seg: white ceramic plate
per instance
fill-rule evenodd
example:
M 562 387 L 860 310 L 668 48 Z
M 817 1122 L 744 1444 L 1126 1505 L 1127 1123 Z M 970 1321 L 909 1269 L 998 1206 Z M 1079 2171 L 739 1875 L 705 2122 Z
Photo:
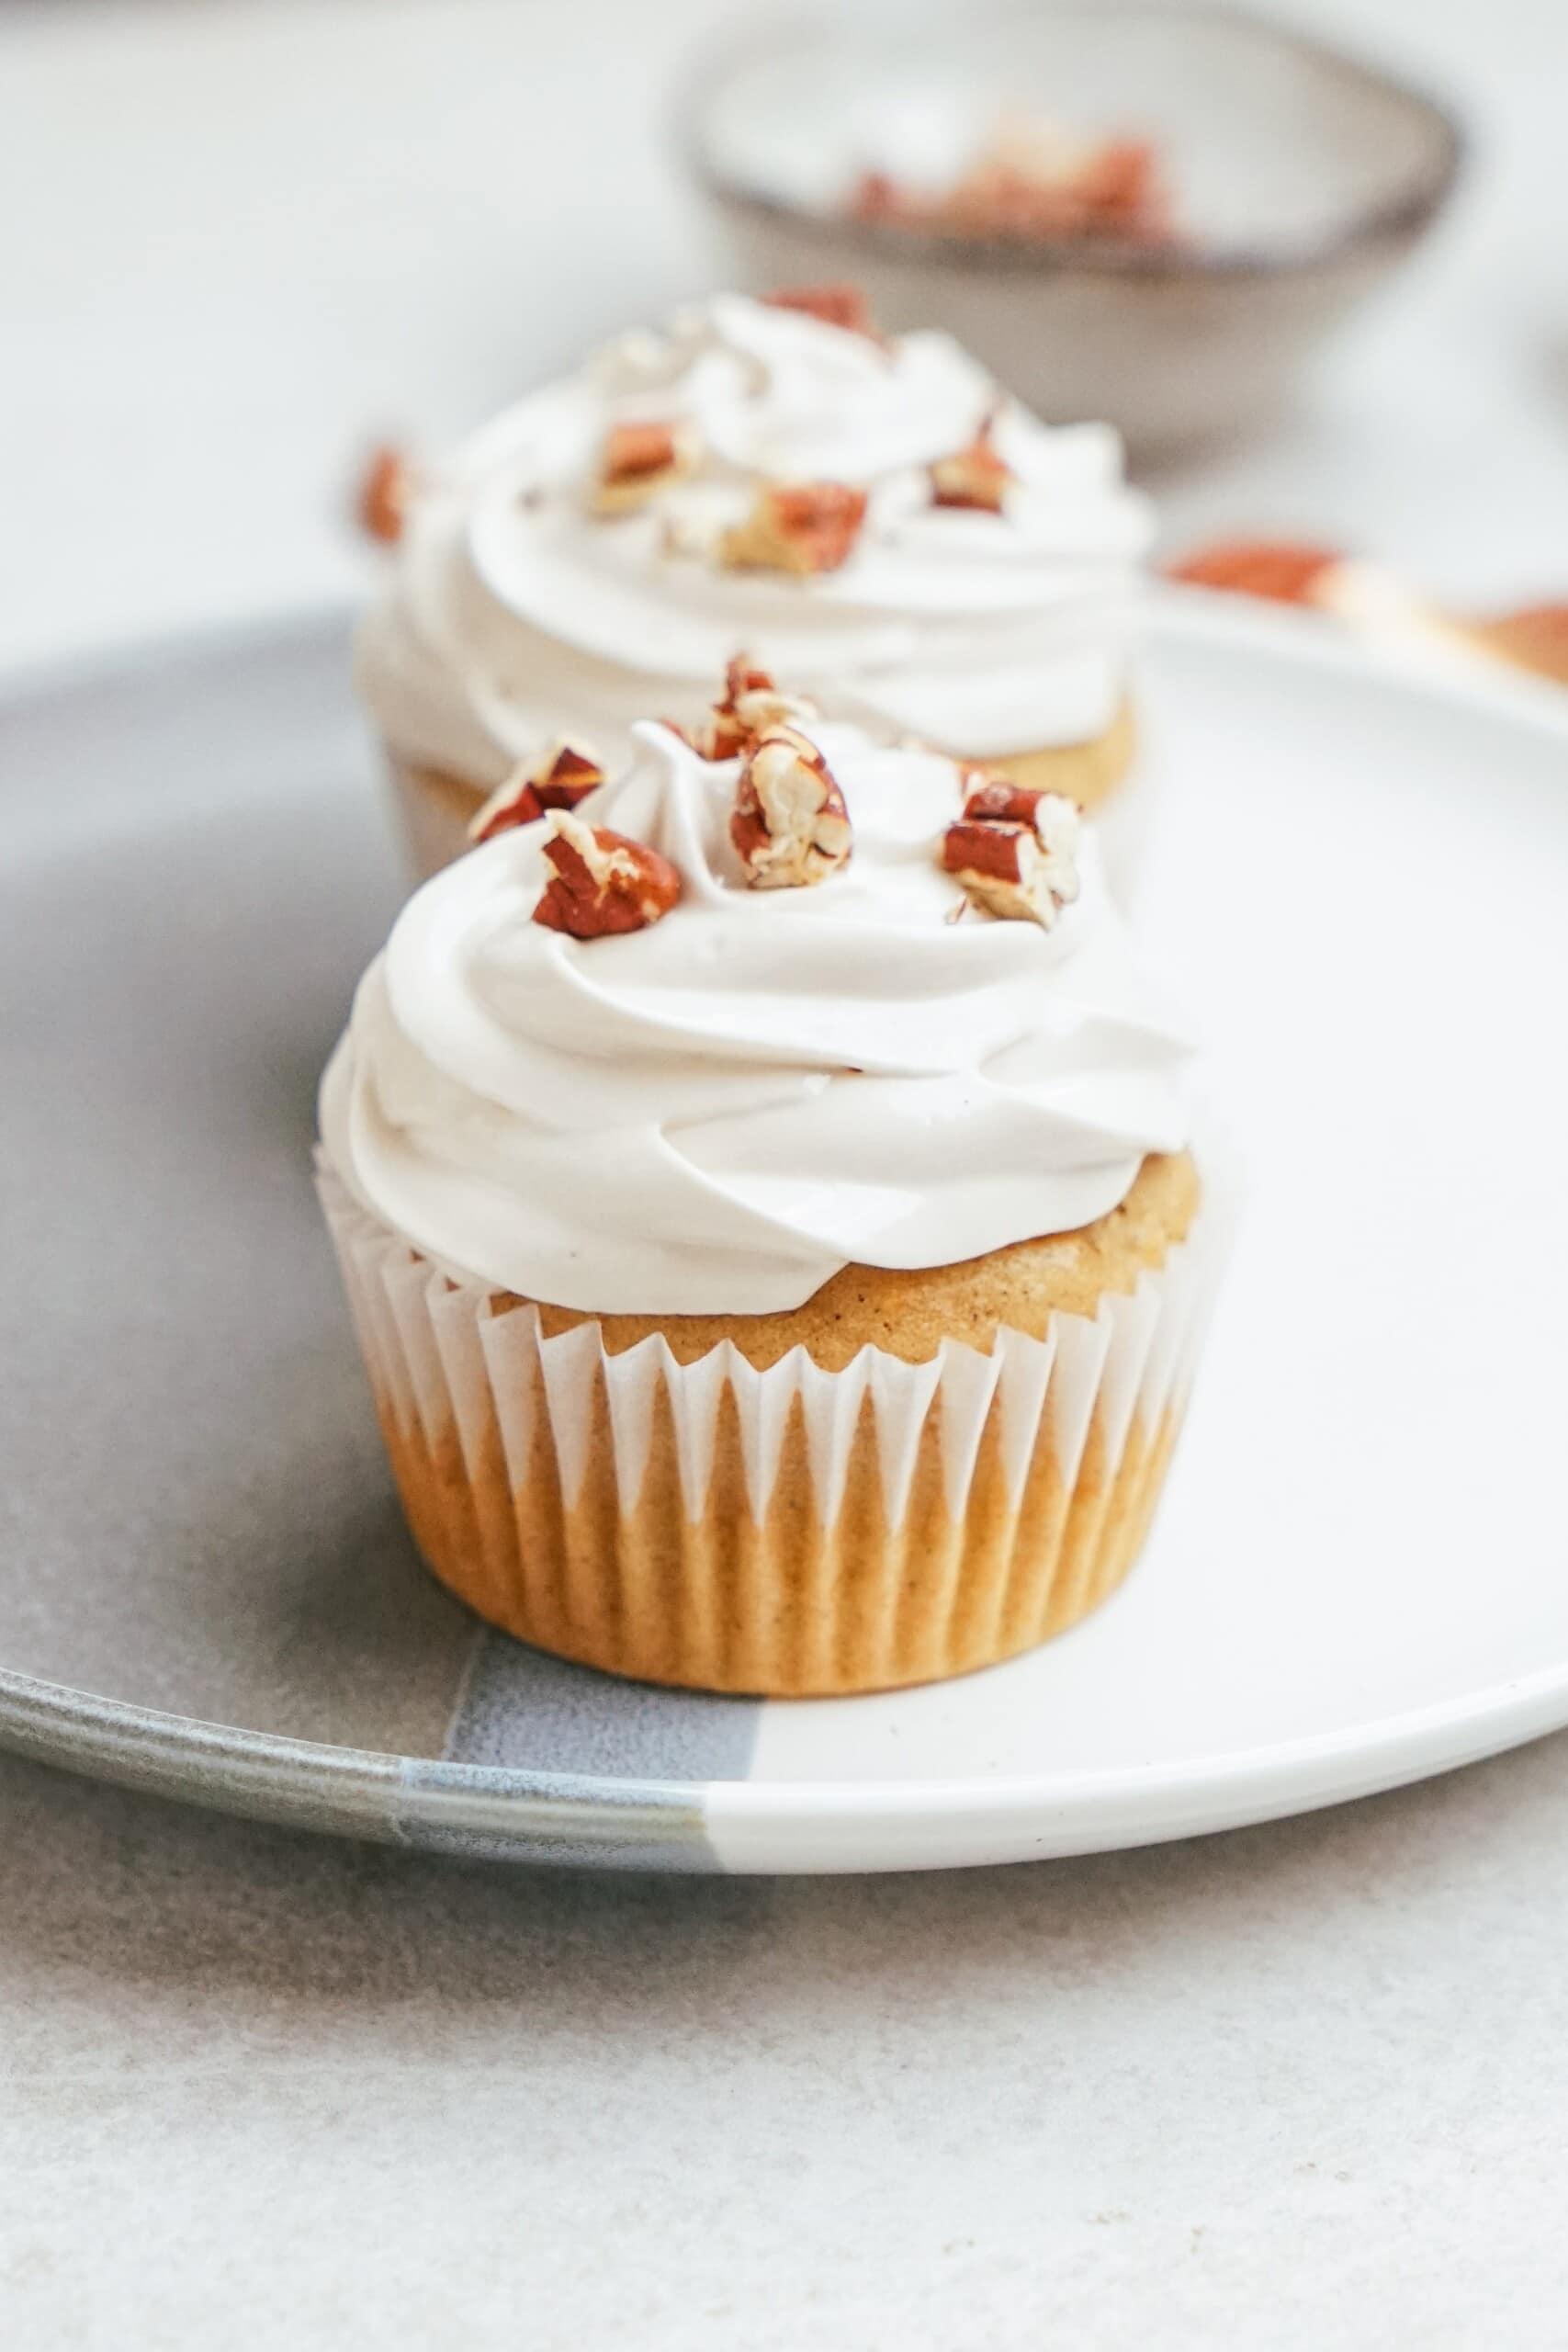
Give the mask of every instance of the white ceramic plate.
M 892 1869 L 1047 1856 L 1206 1831 L 1358 1795 L 1472 1759 L 1568 1722 L 1568 715 L 1549 694 L 1445 684 L 1382 672 L 1307 621 L 1172 597 L 1156 618 L 1145 696 L 1161 808 L 1143 905 L 1148 939 L 1213 1044 L 1211 1083 L 1246 1158 L 1248 1209 L 1170 1489 L 1144 1562 L 1099 1617 L 1035 1656 L 960 1683 L 871 1700 L 758 1704 L 625 1687 L 485 1634 L 417 1569 L 398 1521 L 306 1175 L 312 1078 L 397 891 L 368 763 L 344 696 L 343 626 L 325 622 L 13 692 L 0 709 L 0 1208 L 9 1246 L 0 1297 L 0 1738 L 56 1762 L 287 1820 L 496 1856 L 730 1871 Z

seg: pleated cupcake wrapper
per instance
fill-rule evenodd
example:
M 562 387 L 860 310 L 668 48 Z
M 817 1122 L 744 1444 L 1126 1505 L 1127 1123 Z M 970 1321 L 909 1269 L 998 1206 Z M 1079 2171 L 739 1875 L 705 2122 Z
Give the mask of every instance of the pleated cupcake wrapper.
M 1185 1239 L 1128 1295 L 1107 1295 L 1094 1317 L 1057 1313 L 1043 1340 L 1006 1329 L 988 1354 L 954 1341 L 920 1364 L 867 1346 L 841 1371 L 824 1371 L 800 1349 L 759 1371 L 729 1341 L 682 1365 L 660 1336 L 612 1355 L 594 1322 L 547 1338 L 532 1306 L 498 1313 L 486 1287 L 447 1278 L 360 1208 L 319 1153 L 316 1177 L 406 1508 L 431 1566 L 482 1613 L 545 1647 L 650 1679 L 742 1689 L 865 1689 L 985 1664 L 987 1641 L 952 1589 L 970 1551 L 1008 1552 L 1003 1580 L 1037 1588 L 998 1609 L 993 1655 L 1004 1655 L 1082 1615 L 1130 1564 L 1179 1419 L 1217 1274 L 1216 1217 L 1203 1209 Z M 947 1649 L 910 1593 L 937 1553 L 930 1605 L 968 1629 Z M 697 1625 L 678 1566 L 687 1552 L 723 1625 Z M 1027 1521 L 1031 1506 L 1061 1522 L 1032 1564 Z M 900 1627 L 872 1624 L 867 1592 L 884 1585 Z M 1094 1525 L 1116 1559 L 1088 1557 Z M 830 1622 L 842 1604 L 855 1620 L 854 1638 Z M 620 1546 L 637 1555 L 628 1570 L 604 1555 Z M 635 1623 L 645 1604 L 678 1624 Z M 810 1612 L 810 1625 L 787 1623 L 793 1607 Z

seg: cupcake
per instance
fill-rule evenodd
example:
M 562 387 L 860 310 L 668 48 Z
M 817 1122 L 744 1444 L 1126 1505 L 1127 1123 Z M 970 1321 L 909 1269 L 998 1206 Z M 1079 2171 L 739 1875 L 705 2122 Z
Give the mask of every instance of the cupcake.
M 1091 834 L 1068 801 L 818 717 L 753 673 L 694 734 L 638 724 L 623 775 L 539 806 L 529 786 L 492 808 L 489 840 L 418 890 L 363 981 L 321 1089 L 319 1177 L 403 1505 L 429 1566 L 483 1618 L 552 1653 L 651 1682 L 776 1695 L 863 1691 L 951 1676 L 1005 1658 L 1073 1625 L 1116 1588 L 1142 1544 L 1177 1432 L 1214 1263 L 1217 1217 L 1188 1145 L 1187 1043 L 1137 972 Z
M 1107 855 L 1123 865 L 1136 812 L 1126 662 L 1149 515 L 1124 483 L 1118 436 L 1103 424 L 1049 429 L 1014 401 L 945 334 L 878 335 L 848 289 L 818 289 L 764 301 L 723 295 L 679 316 L 665 334 L 625 336 L 568 379 L 526 397 L 446 463 L 399 481 L 390 578 L 358 641 L 357 683 L 389 752 L 418 868 L 429 873 L 464 850 L 474 810 L 507 777 L 565 740 L 614 772 L 626 760 L 632 724 L 652 712 L 692 725 L 725 663 L 743 648 L 841 718 L 876 735 L 1003 766 L 1031 786 L 1070 794 L 1108 826 Z

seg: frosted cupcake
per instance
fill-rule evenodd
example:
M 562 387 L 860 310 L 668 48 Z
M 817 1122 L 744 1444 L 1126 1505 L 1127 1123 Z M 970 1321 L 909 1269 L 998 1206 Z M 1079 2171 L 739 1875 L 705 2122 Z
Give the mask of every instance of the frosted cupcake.
M 1003 1659 L 1075 1623 L 1114 1589 L 1138 1553 L 1177 1433 L 1214 1258 L 1214 1215 L 1187 1144 L 1186 1044 L 1141 978 L 1073 804 L 818 718 L 756 676 L 738 678 L 698 735 L 739 738 L 733 756 L 714 759 L 667 725 L 638 725 L 624 776 L 541 811 L 528 786 L 491 810 L 491 838 L 417 891 L 363 982 L 321 1090 L 320 1178 L 404 1507 L 430 1566 L 479 1613 L 531 1644 L 626 1676 L 773 1695 L 863 1690 L 943 1677 Z
M 1107 854 L 1122 865 L 1136 814 L 1126 663 L 1149 515 L 1122 481 L 1121 444 L 1109 426 L 1045 427 L 942 334 L 877 336 L 842 288 L 761 302 L 723 295 L 681 316 L 665 334 L 624 337 L 570 379 L 531 395 L 409 487 L 389 584 L 358 644 L 357 683 L 389 750 L 419 869 L 429 873 L 463 850 L 475 808 L 511 775 L 564 738 L 614 772 L 626 758 L 631 724 L 653 711 L 692 725 L 726 662 L 741 649 L 871 733 L 1001 765 L 1028 784 L 1069 793 L 1108 826 Z

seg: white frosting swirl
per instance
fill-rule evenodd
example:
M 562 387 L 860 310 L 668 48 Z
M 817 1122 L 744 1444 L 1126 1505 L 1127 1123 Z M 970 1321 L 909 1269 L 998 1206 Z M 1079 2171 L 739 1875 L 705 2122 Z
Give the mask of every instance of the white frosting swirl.
M 583 736 L 616 765 L 635 720 L 655 710 L 689 723 L 711 699 L 726 661 L 742 647 L 838 716 L 977 757 L 1090 739 L 1109 725 L 1119 701 L 1148 513 L 1123 483 L 1119 438 L 1103 425 L 1050 429 L 998 393 L 991 379 L 945 334 L 916 333 L 890 344 L 736 296 L 722 296 L 680 319 L 667 335 L 626 337 L 572 379 L 527 397 L 479 435 L 416 496 L 389 587 L 360 637 L 358 681 L 383 733 L 400 752 L 489 785 L 554 735 Z M 869 488 L 869 518 L 841 569 L 805 578 L 728 570 L 716 559 L 717 534 L 747 514 L 760 480 L 834 480 Z M 592 512 L 591 492 L 607 430 L 638 419 L 691 424 L 702 452 L 698 469 L 639 512 L 608 518 Z M 1002 514 L 932 507 L 926 468 L 967 446 L 994 410 L 996 445 L 1015 475 Z
M 668 728 L 641 725 L 631 771 L 584 803 L 580 814 L 655 845 L 681 867 L 684 896 L 661 922 L 635 934 L 581 943 L 530 920 L 547 876 L 542 822 L 504 833 L 437 875 L 412 899 L 359 989 L 350 1026 L 322 1081 L 321 1129 L 330 1159 L 363 1205 L 451 1272 L 564 1306 L 607 1313 L 752 1313 L 797 1306 L 846 1261 L 914 1269 L 961 1261 L 1022 1238 L 1080 1227 L 1123 1199 L 1145 1154 L 1183 1144 L 1185 1043 L 1139 979 L 1089 841 L 1080 896 L 1050 930 L 967 911 L 936 853 L 961 797 L 953 763 L 937 754 L 880 748 L 856 728 L 811 727 L 840 785 L 855 832 L 850 864 L 818 888 L 748 891 L 728 831 L 739 763 L 703 762 Z

